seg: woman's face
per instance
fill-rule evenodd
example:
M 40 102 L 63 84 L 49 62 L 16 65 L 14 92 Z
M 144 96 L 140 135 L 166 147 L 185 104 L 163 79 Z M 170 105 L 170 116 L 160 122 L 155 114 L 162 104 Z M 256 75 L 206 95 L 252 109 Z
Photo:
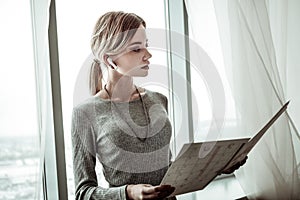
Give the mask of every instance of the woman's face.
M 114 62 L 119 68 L 118 67 L 118 72 L 124 75 L 129 76 L 137 76 L 141 77 L 146 76 L 148 75 L 149 65 L 150 64 L 149 60 L 152 56 L 147 49 L 148 45 L 147 43 L 147 39 L 146 35 L 145 28 L 141 25 L 137 30 L 135 34 L 131 40 L 129 42 L 124 52 L 119 55 L 111 57 Z

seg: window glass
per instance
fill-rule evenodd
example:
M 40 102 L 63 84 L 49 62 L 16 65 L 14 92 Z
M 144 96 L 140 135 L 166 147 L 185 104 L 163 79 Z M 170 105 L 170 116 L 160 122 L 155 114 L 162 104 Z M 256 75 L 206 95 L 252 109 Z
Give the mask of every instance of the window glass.
M 215 15 L 215 11 L 212 0 L 202 1 L 197 14 L 197 19 L 193 19 L 198 25 L 193 27 L 189 26 L 189 36 L 193 41 L 197 43 L 198 48 L 200 48 L 208 55 L 199 58 L 206 61 L 210 60 L 213 64 L 208 67 L 214 67 L 215 73 L 207 75 L 209 70 L 207 68 L 197 66 L 191 67 L 191 85 L 194 96 L 193 101 L 193 112 L 197 113 L 194 117 L 193 121 L 194 131 L 194 141 L 197 142 L 211 140 L 218 140 L 241 137 L 236 129 L 236 112 L 232 95 L 223 63 L 222 47 L 221 46 L 218 27 Z M 195 192 L 195 199 L 235 199 L 244 195 L 244 193 L 238 182 L 234 176 L 228 176 L 220 175 L 205 188 L 206 189 Z M 222 120 L 222 125 L 221 129 L 217 129 L 214 122 L 213 114 L 213 106 L 222 106 L 222 109 L 216 111 L 219 116 L 218 120 Z M 221 94 L 219 90 L 223 90 L 224 94 L 223 98 L 215 98 L 214 94 Z M 217 81 L 221 83 L 221 87 L 215 87 Z M 220 112 L 223 108 L 225 112 Z M 196 49 L 190 49 L 191 52 Z M 213 105 L 214 103 L 218 105 Z
M 61 84 L 62 90 L 62 98 L 63 114 L 65 138 L 66 156 L 68 183 L 69 199 L 74 199 L 74 187 L 72 165 L 71 135 L 70 131 L 71 123 L 71 117 L 73 105 L 78 103 L 88 97 L 87 78 L 87 70 L 84 64 L 88 59 L 91 52 L 90 47 L 90 39 L 94 25 L 100 16 L 106 12 L 111 11 L 119 11 L 132 12 L 138 14 L 146 21 L 149 43 L 149 49 L 152 55 L 149 76 L 146 80 L 138 78 L 134 80 L 137 85 L 143 86 L 149 89 L 161 92 L 168 97 L 167 83 L 168 85 L 168 75 L 165 46 L 165 41 L 164 34 L 161 34 L 165 28 L 165 20 L 164 1 L 160 0 L 143 1 L 137 0 L 126 1 L 122 0 L 101 1 L 97 0 L 89 1 L 77 1 L 66 0 L 62 1 L 57 1 L 56 5 L 57 15 L 58 37 Z M 100 185 L 107 186 L 102 176 L 102 172 L 98 171 L 98 181 Z M 160 81 L 155 82 L 150 79 L 154 77 Z M 155 37 L 158 32 L 160 37 Z
M 204 64 L 208 60 L 212 61 L 213 65 L 208 67 L 213 67 L 216 73 L 208 73 L 210 69 L 203 67 L 195 66 L 191 67 L 191 85 L 193 93 L 193 110 L 197 113 L 194 117 L 193 123 L 194 129 L 194 139 L 196 142 L 205 140 L 208 136 L 208 134 L 214 134 L 216 139 L 237 137 L 239 135 L 233 135 L 234 133 L 232 128 L 235 126 L 236 112 L 232 95 L 229 85 L 224 66 L 223 61 L 222 49 L 219 36 L 219 32 L 212 1 L 203 2 L 203 5 L 198 15 L 197 22 L 198 26 L 194 27 L 189 26 L 189 36 L 191 40 L 197 44 L 196 46 L 204 51 L 208 55 L 200 58 Z M 215 130 L 214 125 L 213 110 L 213 106 L 222 106 L 223 112 L 221 110 L 216 110 L 216 113 L 220 116 L 217 120 L 223 120 L 223 126 L 221 130 Z M 217 99 L 214 95 L 222 96 L 220 91 L 223 90 L 225 97 Z M 221 83 L 221 87 L 216 87 L 216 82 Z M 190 51 L 194 51 L 198 49 L 190 49 Z M 209 131 L 212 127 L 213 132 Z M 193 58 L 190 63 L 193 63 Z
M 37 118 L 34 64 L 30 7 L 30 1 L 16 0 L 0 0 L 0 22 L 1 26 L 0 39 L 0 53 L 1 57 L 0 62 L 0 90 L 1 94 L 0 101 L 0 193 L 0 199 L 36 199 L 40 188 L 39 173 L 40 166 L 39 159 L 39 136 L 37 122 Z

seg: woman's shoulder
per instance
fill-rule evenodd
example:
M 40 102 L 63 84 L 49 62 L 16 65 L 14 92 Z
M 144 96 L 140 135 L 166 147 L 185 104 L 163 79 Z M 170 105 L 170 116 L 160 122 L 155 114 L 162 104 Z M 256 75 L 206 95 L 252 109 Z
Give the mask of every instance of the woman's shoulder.
M 73 107 L 73 111 L 79 111 L 83 112 L 88 113 L 94 112 L 96 107 L 99 108 L 108 106 L 106 102 L 101 100 L 99 97 L 95 96 L 92 96 L 88 98 L 79 103 Z
M 165 95 L 162 93 L 155 91 L 147 89 L 145 89 L 145 93 L 150 97 L 148 98 L 152 98 L 160 101 L 165 104 L 165 102 L 166 104 L 168 100 L 166 96 L 167 95 Z
M 148 89 L 145 89 L 144 87 L 144 92 L 151 96 L 156 96 L 162 98 L 167 98 L 166 95 L 163 94 L 163 93 Z

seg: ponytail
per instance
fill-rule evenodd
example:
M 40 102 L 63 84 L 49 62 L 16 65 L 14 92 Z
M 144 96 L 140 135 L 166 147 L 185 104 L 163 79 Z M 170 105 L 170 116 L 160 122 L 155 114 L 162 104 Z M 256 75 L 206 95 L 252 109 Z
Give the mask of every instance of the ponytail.
M 102 75 L 101 64 L 98 60 L 94 59 L 92 63 L 89 75 L 89 86 L 90 94 L 93 95 L 97 94 L 102 88 Z

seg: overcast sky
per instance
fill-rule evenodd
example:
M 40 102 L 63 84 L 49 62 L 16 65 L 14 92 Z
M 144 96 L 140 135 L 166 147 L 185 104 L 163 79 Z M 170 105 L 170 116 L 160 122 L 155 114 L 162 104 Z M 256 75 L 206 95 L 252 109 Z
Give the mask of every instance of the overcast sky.
M 33 59 L 32 40 L 31 27 L 30 8 L 29 1 L 21 0 L 0 0 L 0 23 L 1 27 L 0 36 L 0 96 L 0 135 L 26 135 L 36 133 L 36 103 L 34 73 Z

